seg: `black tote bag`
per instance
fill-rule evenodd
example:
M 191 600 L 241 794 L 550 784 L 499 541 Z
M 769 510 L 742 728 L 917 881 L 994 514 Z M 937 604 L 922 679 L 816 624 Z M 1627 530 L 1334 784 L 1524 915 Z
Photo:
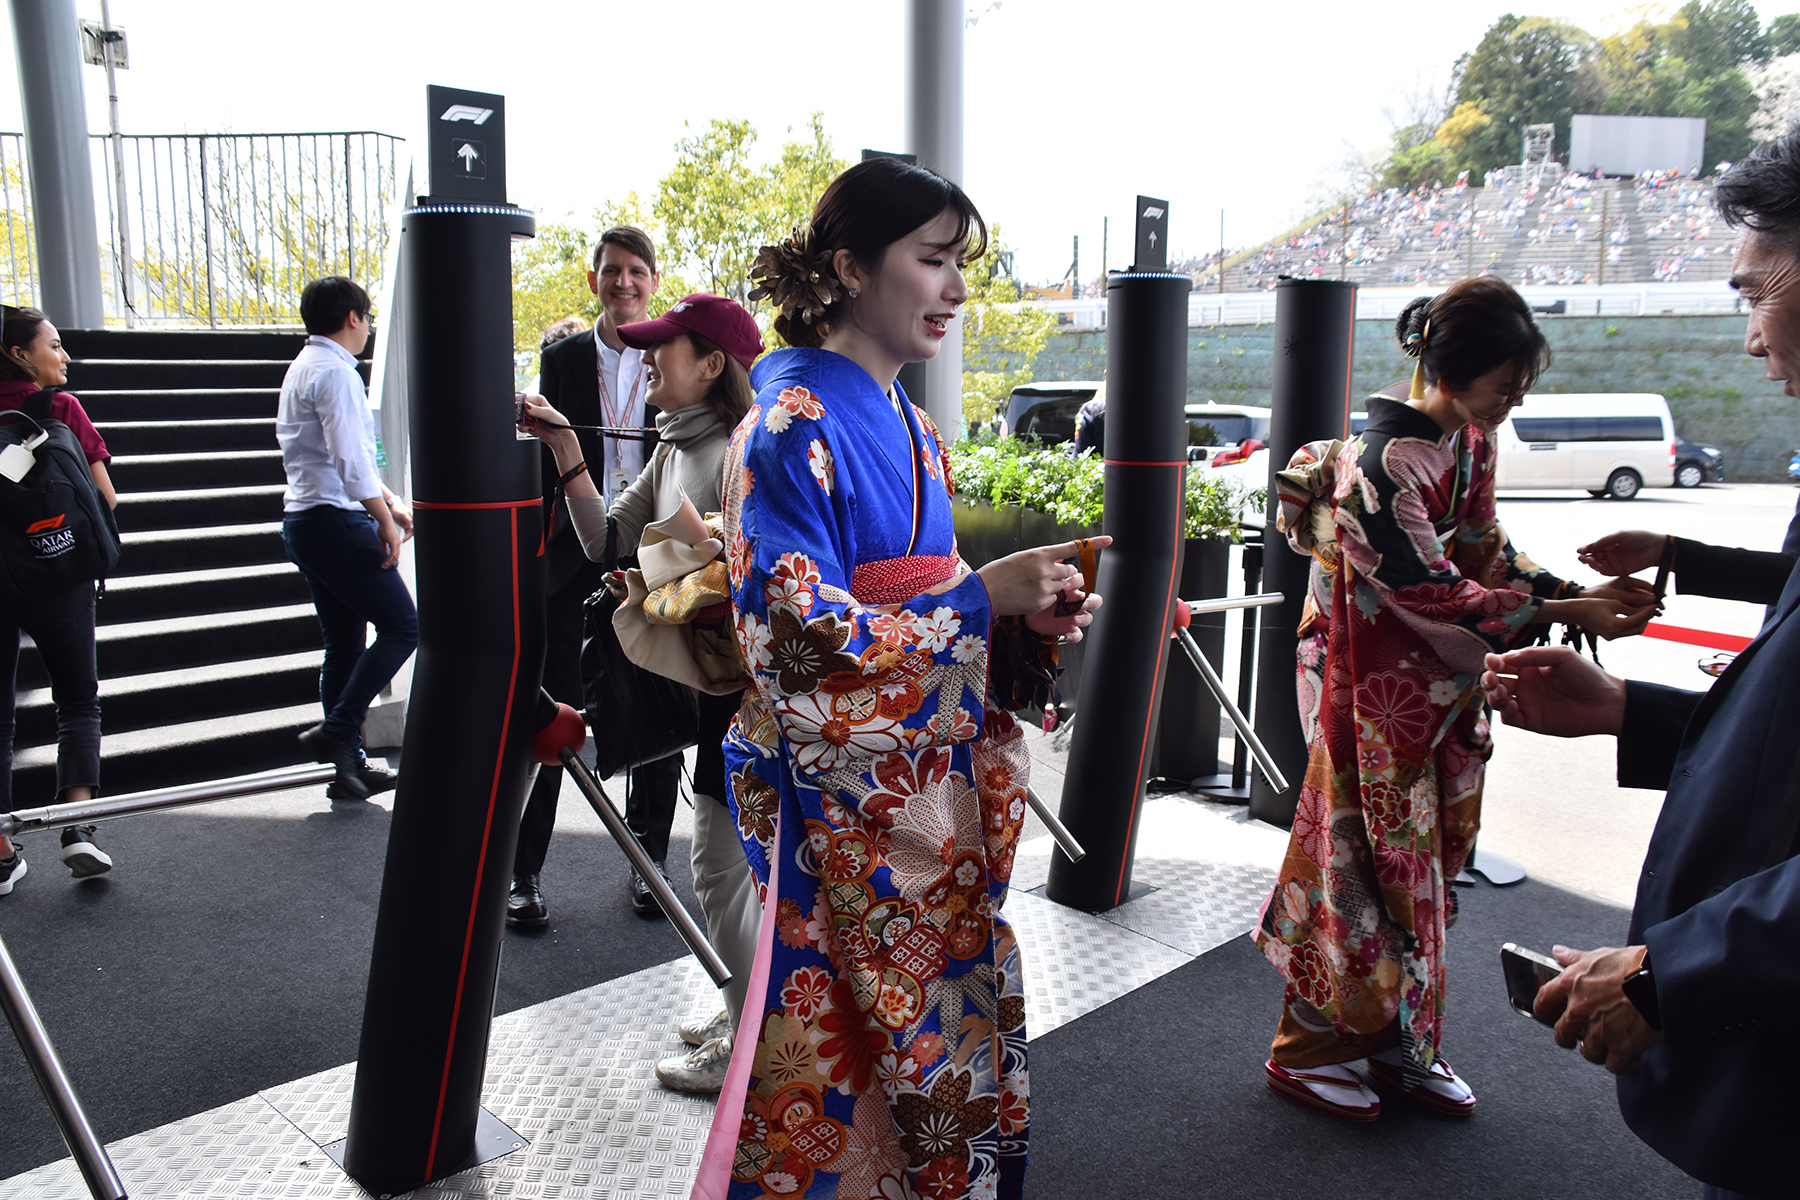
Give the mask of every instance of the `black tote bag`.
M 698 744 L 699 695 L 693 688 L 639 667 L 627 658 L 613 629 L 613 614 L 622 602 L 603 586 L 584 601 L 584 633 L 580 664 L 587 720 L 595 738 L 596 776 L 603 781 L 620 771 L 665 758 Z

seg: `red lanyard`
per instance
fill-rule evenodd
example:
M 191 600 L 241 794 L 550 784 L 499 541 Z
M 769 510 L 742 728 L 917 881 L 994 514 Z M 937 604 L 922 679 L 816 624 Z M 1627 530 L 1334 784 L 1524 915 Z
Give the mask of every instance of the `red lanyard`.
M 606 425 L 622 428 L 635 423 L 627 421 L 635 406 L 643 381 L 643 372 L 641 359 L 631 391 L 622 408 L 614 410 L 612 394 L 606 378 L 603 342 L 596 332 L 596 375 Z M 615 465 L 622 465 L 622 442 L 617 438 L 612 438 Z M 620 371 L 624 370 L 623 352 L 620 352 Z

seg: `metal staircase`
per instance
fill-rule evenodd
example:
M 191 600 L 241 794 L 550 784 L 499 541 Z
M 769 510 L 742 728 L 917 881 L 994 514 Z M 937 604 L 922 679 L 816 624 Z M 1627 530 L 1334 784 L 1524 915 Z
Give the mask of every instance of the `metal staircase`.
M 97 643 L 103 722 L 103 790 L 114 793 L 222 777 L 305 761 L 295 735 L 319 720 L 318 673 L 323 644 L 304 580 L 287 558 L 279 535 L 285 478 L 274 432 L 278 385 L 305 338 L 299 331 L 65 331 L 62 336 L 70 355 L 69 382 L 115 456 L 109 470 L 120 499 L 117 514 L 124 545 L 119 567 L 98 607 Z M 13 792 L 15 807 L 54 801 L 55 722 L 46 675 L 28 639 L 21 652 Z

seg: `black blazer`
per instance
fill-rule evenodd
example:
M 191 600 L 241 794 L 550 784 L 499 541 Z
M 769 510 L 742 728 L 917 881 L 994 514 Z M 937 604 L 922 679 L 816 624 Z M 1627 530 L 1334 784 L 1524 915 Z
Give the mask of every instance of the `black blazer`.
M 590 330 L 559 340 L 541 353 L 540 391 L 547 401 L 576 425 L 600 425 L 604 423 L 596 371 L 595 333 Z M 564 505 L 554 514 L 555 527 L 546 549 L 549 592 L 554 593 L 575 585 L 583 589 L 584 597 L 600 585 L 601 568 L 587 559 Z M 585 459 L 597 473 L 603 460 L 602 435 L 585 431 L 576 431 Z M 542 448 L 545 491 L 549 492 L 559 474 L 549 447 Z M 645 402 L 639 415 L 641 424 L 654 434 L 654 410 Z M 546 506 L 545 521 L 552 520 Z
M 1648 1053 L 1635 1073 L 1616 1080 L 1622 1114 L 1634 1133 L 1688 1174 L 1720 1188 L 1762 1196 L 1791 1195 L 1795 1180 L 1791 1146 L 1792 1082 L 1785 1074 L 1796 1000 L 1800 998 L 1800 857 L 1795 856 L 1800 807 L 1800 569 L 1790 574 L 1770 621 L 1727 671 L 1704 693 L 1629 683 L 1625 721 L 1618 744 L 1619 783 L 1627 787 L 1668 788 L 1639 881 L 1628 941 L 1648 946 L 1666 1042 Z

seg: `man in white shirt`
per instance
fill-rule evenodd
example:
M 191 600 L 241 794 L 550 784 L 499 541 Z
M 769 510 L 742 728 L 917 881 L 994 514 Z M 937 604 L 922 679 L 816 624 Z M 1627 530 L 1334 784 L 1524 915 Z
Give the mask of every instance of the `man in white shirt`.
M 311 591 L 325 646 L 320 685 L 324 721 L 299 735 L 303 746 L 318 762 L 335 764 L 338 773 L 326 791 L 332 801 L 358 801 L 396 786 L 395 774 L 365 760 L 360 733 L 369 703 L 417 647 L 417 615 L 412 598 L 396 569 L 402 543 L 413 534 L 411 510 L 378 479 L 373 417 L 356 360 L 370 336 L 370 298 L 364 289 L 345 277 L 331 276 L 311 281 L 301 295 L 301 315 L 310 336 L 285 375 L 280 394 L 276 432 L 287 477 L 282 535 L 289 557 L 299 567 Z M 374 645 L 366 645 L 366 628 L 373 623 L 377 634 Z
M 646 403 L 642 351 L 625 346 L 616 333 L 618 326 L 647 319 L 649 302 L 660 284 L 654 245 L 644 230 L 619 225 L 601 234 L 587 278 L 603 312 L 594 329 L 569 336 L 543 349 L 539 387 L 548 402 L 575 424 L 655 431 L 653 413 Z M 565 508 L 557 510 L 547 548 L 546 655 L 542 685 L 556 700 L 583 708 L 579 663 L 585 599 L 602 586 L 606 568 L 587 559 Z M 552 832 L 563 773 L 559 767 L 542 767 L 528 799 L 520 826 L 507 919 L 508 927 L 533 931 L 547 927 L 550 921 L 539 878 Z M 633 770 L 625 820 L 657 863 L 663 862 L 678 794 L 682 758 L 678 756 Z M 651 443 L 577 431 L 588 473 L 610 505 L 640 473 Z M 641 880 L 634 873 L 629 896 L 638 914 L 653 917 L 662 913 Z M 544 449 L 543 470 L 546 484 L 558 477 L 554 457 Z

